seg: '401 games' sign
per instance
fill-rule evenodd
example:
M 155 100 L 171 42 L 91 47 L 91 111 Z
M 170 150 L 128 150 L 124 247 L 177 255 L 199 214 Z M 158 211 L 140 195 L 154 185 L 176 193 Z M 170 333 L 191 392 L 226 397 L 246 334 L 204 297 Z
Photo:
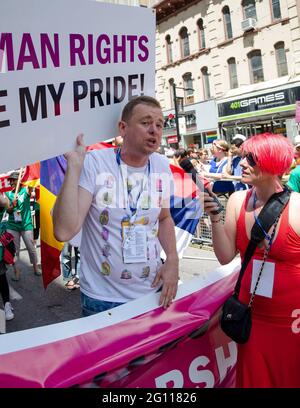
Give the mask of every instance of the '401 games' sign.
M 296 87 L 290 88 L 262 94 L 234 100 L 218 104 L 218 113 L 220 118 L 234 115 L 273 109 L 276 111 L 276 108 L 285 107 L 283 106 L 295 104 L 295 101 L 300 99 L 300 87 L 298 86 Z

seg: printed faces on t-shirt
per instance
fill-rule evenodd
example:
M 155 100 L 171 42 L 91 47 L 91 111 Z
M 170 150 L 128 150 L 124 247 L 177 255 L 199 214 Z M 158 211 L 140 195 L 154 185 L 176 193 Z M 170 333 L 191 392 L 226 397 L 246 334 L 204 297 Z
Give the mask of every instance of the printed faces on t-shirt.
M 146 210 L 150 208 L 161 208 L 165 205 L 167 205 L 171 190 L 171 182 L 170 175 L 167 173 L 157 174 L 159 173 L 151 173 L 145 186 L 142 185 L 143 179 L 138 171 L 135 175 L 133 172 L 127 180 L 127 191 L 124 192 L 124 186 L 121 178 L 116 179 L 113 174 L 103 173 L 97 176 L 96 183 L 96 204 L 100 207 L 120 208 L 135 207 L 138 202 L 140 210 Z

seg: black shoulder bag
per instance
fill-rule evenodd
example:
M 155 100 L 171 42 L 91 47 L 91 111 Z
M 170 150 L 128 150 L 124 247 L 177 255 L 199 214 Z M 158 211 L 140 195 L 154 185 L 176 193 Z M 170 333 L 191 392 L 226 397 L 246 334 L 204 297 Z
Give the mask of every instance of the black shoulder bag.
M 224 304 L 222 310 L 220 322 L 223 332 L 229 337 L 236 342 L 242 344 L 247 342 L 249 338 L 252 324 L 251 313 L 251 308 L 265 262 L 266 261 L 279 219 L 282 212 L 289 200 L 291 191 L 286 187 L 282 192 L 273 194 L 269 199 L 261 211 L 258 217 L 259 222 L 255 222 L 251 231 L 251 238 L 248 246 L 245 255 L 234 291 L 233 295 L 228 298 Z M 274 225 L 271 241 L 265 251 L 260 271 L 252 294 L 248 305 L 241 303 L 238 299 L 242 279 L 247 266 L 257 246 L 265 237 L 265 231 L 269 231 L 272 225 Z

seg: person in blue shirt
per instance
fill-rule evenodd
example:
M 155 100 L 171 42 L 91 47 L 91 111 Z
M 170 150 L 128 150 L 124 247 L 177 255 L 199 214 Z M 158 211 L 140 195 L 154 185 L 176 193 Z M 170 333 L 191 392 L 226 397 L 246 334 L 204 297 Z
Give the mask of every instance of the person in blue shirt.
M 217 180 L 213 183 L 213 192 L 218 195 L 223 195 L 228 194 L 230 195 L 234 191 L 234 187 L 232 181 L 218 181 L 224 178 L 225 169 L 227 164 L 229 147 L 227 142 L 224 140 L 214 140 L 212 146 L 211 150 L 214 157 L 210 162 L 210 166 L 209 173 L 203 174 L 207 177 L 210 177 L 211 173 L 215 173 L 214 174 L 213 178 Z
M 240 164 L 242 156 L 241 149 L 242 145 L 246 139 L 245 135 L 240 134 L 236 134 L 232 140 L 230 149 L 228 153 L 227 162 L 225 170 L 225 174 L 230 176 L 230 175 L 238 177 L 242 177 L 242 169 Z M 242 182 L 238 180 L 233 182 L 235 191 L 245 190 L 249 188 L 247 184 L 242 183 Z

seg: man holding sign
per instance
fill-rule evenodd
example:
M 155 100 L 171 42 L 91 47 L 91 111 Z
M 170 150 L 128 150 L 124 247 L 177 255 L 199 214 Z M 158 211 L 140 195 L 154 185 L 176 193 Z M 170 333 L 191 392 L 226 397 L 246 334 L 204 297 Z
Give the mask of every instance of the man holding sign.
M 167 160 L 156 152 L 161 142 L 163 123 L 163 114 L 158 101 L 151 97 L 141 96 L 133 99 L 124 107 L 119 125 L 119 133 L 123 138 L 122 148 L 94 151 L 86 154 L 82 134 L 78 136 L 76 150 L 66 154 L 68 165 L 63 185 L 55 205 L 53 215 L 55 237 L 61 241 L 69 241 L 82 227 L 80 284 L 83 315 L 89 315 L 109 309 L 162 288 L 159 304 L 167 308 L 176 295 L 178 280 L 178 262 L 174 226 L 170 213 L 170 196 L 172 185 L 172 177 Z M 165 252 L 167 261 L 162 265 L 160 256 L 161 246 Z

